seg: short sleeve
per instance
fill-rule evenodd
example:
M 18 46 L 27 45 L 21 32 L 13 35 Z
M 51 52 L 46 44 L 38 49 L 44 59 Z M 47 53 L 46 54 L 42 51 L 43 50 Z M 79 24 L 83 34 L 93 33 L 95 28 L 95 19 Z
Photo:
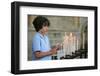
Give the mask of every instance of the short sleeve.
M 38 37 L 34 37 L 32 43 L 32 50 L 33 52 L 41 50 L 40 49 L 40 38 Z

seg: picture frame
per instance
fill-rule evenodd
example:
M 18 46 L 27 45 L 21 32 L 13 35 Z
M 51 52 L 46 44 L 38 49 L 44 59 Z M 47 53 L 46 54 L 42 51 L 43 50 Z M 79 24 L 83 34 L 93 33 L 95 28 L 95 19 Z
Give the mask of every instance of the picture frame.
M 16 2 L 16 1 L 11 3 L 11 73 L 15 74 L 19 74 L 36 73 L 53 72 L 69 71 L 80 70 L 86 70 L 97 69 L 97 8 L 96 6 L 92 6 L 74 5 L 56 4 L 45 3 L 41 3 L 23 2 Z M 80 18 L 86 16 L 87 16 L 88 23 L 87 21 L 88 27 L 88 58 L 84 59 L 77 59 L 61 60 L 47 61 L 27 61 L 27 56 L 23 56 L 28 54 L 27 53 L 29 52 L 26 51 L 28 50 L 27 47 L 28 43 L 27 38 L 28 32 L 27 34 L 27 29 L 28 21 L 27 23 L 28 15 L 38 15 L 55 16 L 79 16 Z M 24 52 L 22 51 L 27 50 Z M 56 35 L 59 36 L 59 34 Z M 27 39 L 26 40 L 26 41 L 23 40 Z M 91 34 L 92 32 L 92 36 Z M 91 53 L 90 51 L 91 49 Z M 86 61 L 86 65 L 85 63 Z M 56 12 L 58 13 L 55 13 Z M 25 19 L 27 20 L 24 20 Z M 48 64 L 45 64 L 46 63 Z

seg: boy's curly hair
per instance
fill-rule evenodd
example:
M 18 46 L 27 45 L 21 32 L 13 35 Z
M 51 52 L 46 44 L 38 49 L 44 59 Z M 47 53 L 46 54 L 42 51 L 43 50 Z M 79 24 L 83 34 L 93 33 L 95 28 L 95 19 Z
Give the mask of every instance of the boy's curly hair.
M 33 24 L 34 27 L 37 32 L 41 29 L 42 29 L 43 26 L 48 26 L 49 28 L 50 24 L 50 23 L 48 19 L 42 16 L 38 16 L 34 19 Z

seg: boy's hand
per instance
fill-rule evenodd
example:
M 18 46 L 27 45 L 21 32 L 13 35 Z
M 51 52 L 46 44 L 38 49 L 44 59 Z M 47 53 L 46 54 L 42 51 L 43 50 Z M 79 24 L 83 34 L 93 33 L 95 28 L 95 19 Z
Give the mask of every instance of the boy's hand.
M 58 43 L 56 44 L 57 50 L 60 50 L 62 46 L 62 45 Z
M 50 50 L 51 54 L 56 54 L 58 50 L 57 49 L 59 48 L 56 47 L 54 47 Z

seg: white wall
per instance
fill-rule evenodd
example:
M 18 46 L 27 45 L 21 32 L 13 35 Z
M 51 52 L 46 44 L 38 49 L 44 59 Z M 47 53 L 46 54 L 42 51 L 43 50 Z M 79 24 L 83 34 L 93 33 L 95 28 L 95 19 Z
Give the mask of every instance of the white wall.
M 0 76 L 12 76 L 14 75 L 10 73 L 10 66 L 11 50 L 11 7 L 10 3 L 15 0 L 1 0 L 0 5 L 0 21 L 1 19 L 0 24 Z M 52 3 L 66 4 L 81 5 L 85 5 L 94 6 L 98 6 L 98 9 L 99 13 L 100 13 L 100 0 L 20 0 L 23 1 L 37 2 Z M 35 76 L 56 76 L 54 75 L 58 76 L 62 76 L 63 73 L 63 76 L 83 76 L 87 75 L 92 76 L 96 75 L 94 76 L 99 76 L 100 72 L 100 59 L 98 59 L 99 69 L 97 70 L 93 70 L 77 71 L 72 71 L 68 72 L 70 71 L 51 73 L 47 73 L 35 74 L 33 75 Z M 98 58 L 100 58 L 100 48 L 98 48 Z M 100 35 L 99 33 L 98 40 L 99 38 L 98 42 L 100 42 Z M 32 75 L 34 74 L 30 74 L 26 74 L 26 76 Z M 100 19 L 100 14 L 99 14 L 98 19 L 99 21 Z M 99 23 L 98 25 L 100 25 L 100 23 L 98 20 Z M 97 27 L 100 29 L 100 26 Z M 98 31 L 100 32 L 100 30 Z

